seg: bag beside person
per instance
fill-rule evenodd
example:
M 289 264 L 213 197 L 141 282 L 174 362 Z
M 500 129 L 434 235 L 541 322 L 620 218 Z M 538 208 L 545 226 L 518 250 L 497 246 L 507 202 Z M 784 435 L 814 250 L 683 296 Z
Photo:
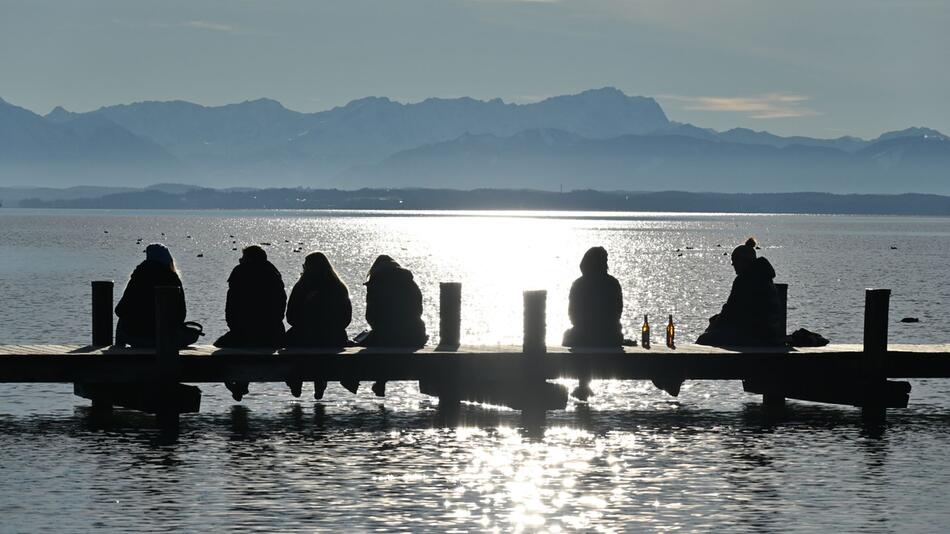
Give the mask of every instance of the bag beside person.
M 205 335 L 203 332 L 203 326 L 199 323 L 192 321 L 186 321 L 180 326 L 178 335 L 179 345 L 182 348 L 186 347 L 197 342 L 200 337 Z

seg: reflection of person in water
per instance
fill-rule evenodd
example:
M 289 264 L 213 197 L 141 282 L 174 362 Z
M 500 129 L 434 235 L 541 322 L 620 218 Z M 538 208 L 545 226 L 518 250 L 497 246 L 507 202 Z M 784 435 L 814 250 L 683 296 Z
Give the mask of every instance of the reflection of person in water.
M 285 330 L 283 320 L 286 301 L 286 293 L 280 273 L 274 265 L 267 260 L 266 252 L 260 246 L 252 245 L 243 249 L 239 264 L 232 271 L 228 281 L 229 286 L 226 303 L 226 322 L 230 330 L 213 344 L 218 347 L 237 348 L 278 348 L 282 347 Z M 246 382 L 226 383 L 235 400 L 239 401 L 248 391 Z
M 584 255 L 580 263 L 581 275 L 572 285 L 569 296 L 569 318 L 573 326 L 565 332 L 562 344 L 569 347 L 620 347 L 623 341 L 620 320 L 623 302 L 621 286 L 615 277 L 608 274 L 608 252 L 602 247 L 591 247 Z M 592 393 L 589 386 L 590 377 L 585 375 L 580 377 L 579 384 L 572 394 L 577 398 L 585 401 Z
M 346 328 L 351 323 L 352 309 L 347 286 L 342 282 L 324 254 L 320 252 L 313 252 L 306 257 L 300 278 L 294 286 L 289 299 L 287 311 L 287 320 L 291 327 L 287 333 L 286 340 L 286 347 L 308 347 L 341 348 L 349 344 Z M 314 397 L 318 400 L 322 398 L 327 384 L 325 381 L 314 381 Z M 298 381 L 287 382 L 295 398 L 300 396 L 302 383 Z
M 133 272 L 120 300 L 115 309 L 118 320 L 116 330 L 116 345 L 129 345 L 133 347 L 152 347 L 156 346 L 155 288 L 162 286 L 175 286 L 181 288 L 182 283 L 170 251 L 162 244 L 150 244 L 145 249 L 146 259 L 137 266 Z M 174 306 L 174 311 L 170 319 L 176 324 L 183 324 L 186 314 L 184 294 L 182 290 Z
M 400 266 L 397 262 L 387 255 L 379 255 L 369 270 L 366 283 L 366 320 L 372 330 L 356 342 L 361 346 L 422 348 L 428 340 L 422 316 L 422 294 L 410 271 Z M 373 391 L 378 396 L 385 395 L 385 381 L 378 381 L 373 386 Z
M 781 312 L 778 294 L 773 281 L 776 273 L 769 261 L 763 257 L 756 257 L 756 241 L 750 237 L 744 244 L 735 248 L 732 253 L 732 263 L 736 274 L 729 297 L 719 313 L 709 319 L 709 325 L 704 333 L 697 340 L 698 344 L 718 346 L 763 346 L 780 345 L 784 343 L 784 334 L 781 330 Z

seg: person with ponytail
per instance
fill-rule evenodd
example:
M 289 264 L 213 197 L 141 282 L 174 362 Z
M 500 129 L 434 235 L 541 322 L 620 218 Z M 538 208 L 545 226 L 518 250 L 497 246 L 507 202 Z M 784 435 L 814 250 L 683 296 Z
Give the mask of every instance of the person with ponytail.
M 709 325 L 706 330 L 697 340 L 697 344 L 716 346 L 768 346 L 784 344 L 784 332 L 781 332 L 781 314 L 779 298 L 773 280 L 776 274 L 768 259 L 756 255 L 756 240 L 750 237 L 746 242 L 733 250 L 731 260 L 736 274 L 729 297 L 719 313 L 709 319 Z

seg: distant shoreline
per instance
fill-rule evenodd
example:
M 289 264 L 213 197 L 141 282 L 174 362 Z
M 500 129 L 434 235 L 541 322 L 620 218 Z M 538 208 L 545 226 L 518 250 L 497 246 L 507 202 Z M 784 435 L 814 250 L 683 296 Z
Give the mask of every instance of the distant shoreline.
M 950 196 L 926 194 L 838 194 L 807 192 L 785 193 L 700 193 L 676 191 L 644 192 L 610 192 L 587 190 L 565 192 L 495 189 L 460 190 L 446 189 L 365 189 L 351 190 L 287 188 L 259 189 L 210 189 L 176 185 L 138 190 L 128 190 L 80 197 L 56 198 L 56 193 L 69 190 L 43 190 L 42 194 L 29 196 L 29 190 L 20 190 L 21 199 L 15 202 L 2 201 L 6 207 L 62 209 L 301 209 L 382 210 L 450 210 L 487 211 L 493 210 L 724 213 L 882 215 L 915 215 L 950 216 Z

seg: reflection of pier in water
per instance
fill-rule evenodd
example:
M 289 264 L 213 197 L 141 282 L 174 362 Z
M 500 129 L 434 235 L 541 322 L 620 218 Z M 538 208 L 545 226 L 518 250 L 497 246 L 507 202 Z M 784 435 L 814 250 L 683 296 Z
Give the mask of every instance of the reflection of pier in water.
M 892 382 L 886 378 L 950 378 L 950 345 L 887 345 L 888 290 L 867 291 L 864 344 L 789 349 L 772 347 L 732 349 L 693 345 L 647 350 L 640 348 L 597 349 L 545 347 L 545 292 L 525 292 L 525 332 L 522 346 L 459 346 L 461 290 L 459 284 L 443 284 L 440 305 L 440 346 L 412 351 L 398 348 L 292 349 L 220 349 L 210 346 L 194 346 L 179 350 L 169 342 L 176 326 L 164 320 L 163 303 L 176 288 L 157 289 L 158 348 L 154 349 L 112 348 L 112 283 L 93 282 L 93 344 L 88 346 L 64 345 L 0 345 L 0 382 L 75 382 L 77 394 L 91 399 L 96 410 L 124 406 L 158 414 L 164 422 L 177 423 L 179 413 L 198 412 L 201 391 L 184 383 L 240 381 L 253 382 L 375 380 L 419 380 L 421 392 L 439 397 L 442 408 L 450 408 L 465 400 L 504 405 L 543 416 L 544 411 L 566 406 L 567 389 L 546 380 L 583 377 L 628 380 L 742 380 L 746 391 L 763 395 L 765 407 L 772 412 L 782 412 L 786 397 L 861 407 L 863 416 L 873 421 L 882 420 L 886 408 L 906 408 L 910 386 L 905 382 Z

